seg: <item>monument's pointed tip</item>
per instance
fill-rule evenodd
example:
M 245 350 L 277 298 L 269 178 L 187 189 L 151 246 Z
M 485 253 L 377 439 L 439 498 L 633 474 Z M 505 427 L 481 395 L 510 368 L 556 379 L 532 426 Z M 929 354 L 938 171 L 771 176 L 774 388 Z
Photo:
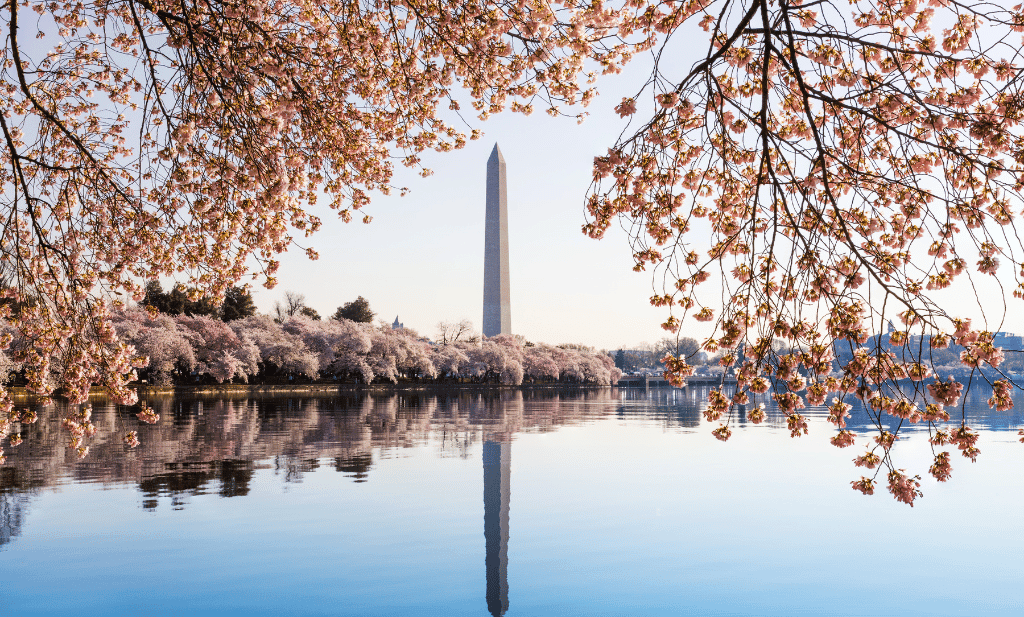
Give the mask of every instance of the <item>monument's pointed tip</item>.
M 496 157 L 503 160 L 503 156 L 499 146 L 496 141 L 494 147 L 492 150 L 491 156 L 492 158 Z

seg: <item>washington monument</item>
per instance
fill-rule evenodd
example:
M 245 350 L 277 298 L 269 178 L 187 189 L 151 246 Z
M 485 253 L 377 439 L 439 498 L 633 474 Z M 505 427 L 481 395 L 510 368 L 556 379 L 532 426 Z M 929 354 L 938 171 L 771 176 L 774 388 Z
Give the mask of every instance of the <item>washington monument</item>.
M 485 239 L 483 316 L 482 331 L 484 336 L 489 337 L 501 334 L 511 334 L 508 233 L 507 228 L 507 206 L 505 161 L 496 143 L 487 163 L 486 214 Z

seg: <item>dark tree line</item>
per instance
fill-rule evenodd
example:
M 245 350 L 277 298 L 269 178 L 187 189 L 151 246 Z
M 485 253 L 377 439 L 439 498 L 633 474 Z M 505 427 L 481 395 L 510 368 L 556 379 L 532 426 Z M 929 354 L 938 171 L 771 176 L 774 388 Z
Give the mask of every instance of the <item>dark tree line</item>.
M 145 296 L 139 305 L 152 307 L 161 313 L 172 315 L 205 316 L 228 321 L 245 318 L 256 314 L 256 307 L 250 292 L 246 288 L 238 286 L 230 287 L 225 294 L 224 301 L 219 303 L 209 296 L 203 296 L 196 300 L 191 300 L 183 285 L 177 284 L 168 292 L 164 291 L 159 281 L 154 280 L 148 282 L 145 289 Z
M 299 316 L 304 316 L 319 322 L 321 318 L 320 314 L 306 303 L 305 295 L 286 290 L 283 301 L 275 303 L 273 315 L 277 322 L 281 323 L 290 317 Z M 360 295 L 356 300 L 338 307 L 331 318 L 335 320 L 346 319 L 350 321 L 361 323 L 372 323 L 375 314 L 370 308 L 369 302 Z
M 164 291 L 160 282 L 155 280 L 147 282 L 144 299 L 138 304 L 144 307 L 152 307 L 162 314 L 173 315 L 204 316 L 229 321 L 245 318 L 257 314 L 257 309 L 250 293 L 245 287 L 235 286 L 229 288 L 223 301 L 219 303 L 209 296 L 202 296 L 196 300 L 191 300 L 187 291 L 182 285 L 177 284 L 168 292 Z M 318 312 L 306 304 L 304 295 L 289 291 L 285 293 L 283 302 L 276 302 L 273 315 L 279 323 L 290 317 L 300 315 L 316 320 L 322 319 Z M 336 320 L 343 319 L 361 323 L 372 323 L 376 314 L 371 310 L 369 302 L 360 295 L 357 299 L 338 307 L 332 318 Z

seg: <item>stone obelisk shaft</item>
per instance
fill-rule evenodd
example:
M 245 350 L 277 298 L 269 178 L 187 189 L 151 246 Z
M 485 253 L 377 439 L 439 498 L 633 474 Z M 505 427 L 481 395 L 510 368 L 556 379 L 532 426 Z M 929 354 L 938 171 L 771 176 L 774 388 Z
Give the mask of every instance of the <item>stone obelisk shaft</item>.
M 499 334 L 511 334 L 508 233 L 507 226 L 507 207 L 505 162 L 500 150 L 496 144 L 488 161 L 487 174 L 483 313 L 482 332 L 484 336 L 490 337 Z

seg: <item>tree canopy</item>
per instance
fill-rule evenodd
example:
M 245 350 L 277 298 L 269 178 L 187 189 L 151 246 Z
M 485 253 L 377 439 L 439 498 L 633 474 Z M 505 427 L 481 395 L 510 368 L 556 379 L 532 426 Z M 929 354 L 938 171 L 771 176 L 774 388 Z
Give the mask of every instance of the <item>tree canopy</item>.
M 309 318 L 315 321 L 321 320 L 321 317 L 318 312 L 314 309 L 308 306 L 304 306 L 298 311 L 301 315 Z
M 346 303 L 338 308 L 332 318 L 335 319 L 345 319 L 356 322 L 365 323 L 372 323 L 375 314 L 370 308 L 369 302 L 360 295 L 356 300 Z
M 237 319 L 241 319 L 255 315 L 257 311 L 254 301 L 251 294 L 248 289 L 237 286 L 232 286 L 225 293 L 224 301 L 221 307 L 220 317 L 225 321 L 232 321 Z
M 936 372 L 928 352 L 956 343 L 964 348 L 960 361 L 994 389 L 989 405 L 1008 410 L 1013 383 L 998 369 L 1005 356 L 993 337 L 1008 313 L 1009 295 L 1024 299 L 1024 248 L 1016 228 L 1024 177 L 1024 94 L 1020 91 L 1022 11 L 982 2 L 818 2 L 726 1 L 701 3 L 694 16 L 709 36 L 706 56 L 676 75 L 656 63 L 647 89 L 654 112 L 597 160 L 584 231 L 597 238 L 617 219 L 633 231 L 635 269 L 655 268 L 666 285 L 650 302 L 670 309 L 663 328 L 677 333 L 687 319 L 709 323 L 714 331 L 701 345 L 737 373 L 736 393 L 711 392 L 707 421 L 723 420 L 714 435 L 728 440 L 734 407 L 748 403 L 748 394 L 771 391 L 794 436 L 808 433 L 800 408 L 832 400 L 833 444 L 845 448 L 855 441 L 844 420 L 851 401 L 861 401 L 877 419 L 878 434 L 855 464 L 878 472 L 853 483 L 856 489 L 872 494 L 880 470 L 893 497 L 912 505 L 920 484 L 889 457 L 895 434 L 883 429 L 885 415 L 905 422 L 931 422 L 936 459 L 931 472 L 939 481 L 949 478 L 949 456 L 940 446 L 952 443 L 971 461 L 979 454 L 962 409 L 950 429 L 941 428 L 959 404 L 965 383 Z M 985 323 L 975 325 L 940 289 L 961 288 L 961 298 L 973 296 Z M 978 296 L 979 276 L 1011 282 L 1012 294 Z M 683 356 L 669 357 L 668 377 L 679 384 L 693 369 Z M 639 97 L 623 99 L 616 110 L 625 118 L 638 114 Z M 892 321 L 900 328 L 884 339 L 872 336 Z M 837 363 L 835 342 L 849 350 L 848 361 Z M 777 336 L 787 341 L 785 353 L 773 343 Z
M 202 296 L 195 300 L 191 300 L 180 284 L 175 284 L 169 292 L 164 292 L 161 285 L 158 281 L 149 281 L 145 288 L 145 295 L 140 304 L 151 307 L 159 312 L 174 315 L 186 314 L 190 316 L 198 315 L 207 316 L 218 316 L 220 312 L 220 307 L 212 297 Z
M 979 1 L 901 1 L 686 0 L 678 2 L 513 0 L 427 3 L 419 0 L 241 0 L 229 3 L 188 3 L 159 0 L 56 2 L 9 2 L 0 14 L 6 33 L 0 79 L 3 212 L 0 314 L 26 342 L 10 353 L 28 368 L 30 391 L 85 400 L 91 384 L 101 384 L 119 402 L 136 400 L 126 384 L 146 361 L 110 327 L 110 310 L 145 297 L 144 281 L 175 275 L 191 302 L 207 294 L 217 302 L 246 274 L 274 287 L 279 254 L 318 228 L 327 208 L 348 222 L 375 192 L 390 193 L 394 161 L 418 168 L 423 151 L 461 148 L 468 137 L 445 121 L 441 105 L 456 111 L 466 96 L 481 119 L 500 111 L 572 113 L 594 100 L 596 73 L 613 73 L 641 52 L 653 51 L 652 76 L 640 93 L 617 102 L 616 111 L 635 125 L 595 163 L 584 232 L 599 238 L 617 220 L 630 232 L 636 269 L 653 268 L 666 284 L 650 301 L 671 311 L 663 327 L 675 335 L 689 318 L 714 328 L 701 346 L 738 372 L 738 393 L 713 395 L 708 420 L 726 419 L 714 435 L 728 440 L 734 406 L 771 387 L 796 436 L 806 431 L 800 409 L 834 394 L 835 445 L 853 442 L 843 422 L 846 397 L 862 399 L 878 416 L 879 435 L 859 465 L 886 470 L 890 492 L 910 504 L 918 493 L 914 479 L 894 465 L 881 415 L 936 424 L 936 448 L 950 441 L 973 461 L 978 450 L 964 418 L 948 431 L 939 427 L 969 382 L 935 380 L 927 352 L 955 342 L 965 349 L 960 361 L 993 383 L 992 406 L 1009 409 L 1011 382 L 997 375 L 1004 353 L 994 342 L 1001 316 L 975 325 L 944 302 L 946 288 L 971 294 L 979 277 L 995 276 L 1007 289 L 976 301 L 986 309 L 1024 296 L 1024 247 L 1016 230 L 1024 161 L 1021 55 L 1022 10 Z M 700 28 L 707 51 L 688 69 L 675 74 L 660 54 L 675 34 L 692 40 Z M 903 325 L 886 347 L 867 344 L 890 318 Z M 669 376 L 679 384 L 691 368 L 683 357 L 668 356 Z M 836 363 L 834 341 L 848 346 L 852 361 Z M 936 477 L 948 478 L 948 457 L 939 452 Z M 870 494 L 875 480 L 866 476 L 854 487 Z M 787 339 L 790 351 L 781 354 L 774 339 Z M 918 383 L 908 393 L 898 381 Z

